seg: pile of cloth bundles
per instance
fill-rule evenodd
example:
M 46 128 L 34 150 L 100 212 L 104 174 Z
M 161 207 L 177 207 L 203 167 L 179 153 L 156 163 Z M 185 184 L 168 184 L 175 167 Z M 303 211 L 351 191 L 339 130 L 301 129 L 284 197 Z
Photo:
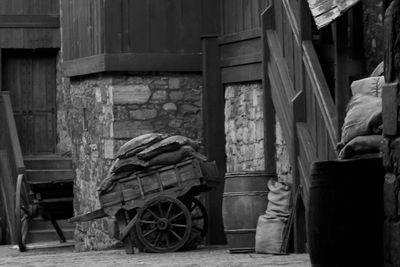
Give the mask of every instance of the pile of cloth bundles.
M 132 139 L 126 143 L 120 148 L 114 161 L 109 171 L 107 178 L 103 180 L 98 189 L 99 193 L 103 194 L 112 190 L 113 188 L 114 181 L 130 176 L 135 172 L 145 170 L 151 167 L 173 165 L 191 158 L 196 158 L 201 161 L 207 161 L 206 157 L 198 152 L 200 146 L 199 142 L 193 140 L 187 137 L 178 135 L 170 135 L 158 133 L 148 133 Z
M 382 89 L 384 82 L 384 76 L 381 75 L 366 78 L 361 80 L 354 81 L 351 86 L 352 98 L 351 98 L 347 107 L 345 120 L 342 129 L 342 133 L 341 140 L 337 147 L 339 152 L 338 159 L 348 159 L 362 157 L 376 156 L 380 150 L 380 144 L 382 140 Z

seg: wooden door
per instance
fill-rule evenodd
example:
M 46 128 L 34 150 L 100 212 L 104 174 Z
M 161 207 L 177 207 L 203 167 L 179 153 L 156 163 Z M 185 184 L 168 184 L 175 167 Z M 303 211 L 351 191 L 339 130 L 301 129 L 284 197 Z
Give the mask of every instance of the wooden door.
M 22 151 L 25 155 L 30 154 L 51 154 L 55 152 L 56 122 L 55 110 L 56 72 L 56 52 L 52 50 L 39 50 L 13 49 L 11 50 L 2 50 L 2 90 L 10 91 L 11 98 L 19 137 Z

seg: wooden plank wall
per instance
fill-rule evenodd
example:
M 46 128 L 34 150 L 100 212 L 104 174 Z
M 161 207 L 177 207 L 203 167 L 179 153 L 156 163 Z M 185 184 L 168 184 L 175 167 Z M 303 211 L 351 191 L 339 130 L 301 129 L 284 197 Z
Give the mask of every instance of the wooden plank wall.
M 201 71 L 201 43 L 202 25 L 201 21 L 202 11 L 202 1 L 194 0 L 107 0 L 103 1 L 89 0 L 85 1 L 77 0 L 61 0 L 63 44 L 66 74 L 70 76 L 105 71 L 121 71 L 125 70 L 150 71 L 164 70 L 177 71 Z
M 113 53 L 199 53 L 201 49 L 200 37 L 201 33 L 201 24 L 196 22 L 201 22 L 201 1 L 195 0 L 168 0 L 164 1 L 152 0 L 108 0 L 104 1 L 90 0 L 86 1 L 76 0 L 62 0 L 63 20 L 63 40 L 66 45 L 64 58 L 67 60 L 96 55 L 104 52 Z
M 5 48 L 60 48 L 59 20 L 59 1 L 49 0 L 4 0 L 0 2 L 0 47 Z
M 220 43 L 221 67 L 222 82 L 226 83 L 252 81 L 262 79 L 262 58 L 261 33 L 260 29 L 261 25 L 260 14 L 266 8 L 269 2 L 268 0 L 221 0 L 221 23 L 219 43 Z

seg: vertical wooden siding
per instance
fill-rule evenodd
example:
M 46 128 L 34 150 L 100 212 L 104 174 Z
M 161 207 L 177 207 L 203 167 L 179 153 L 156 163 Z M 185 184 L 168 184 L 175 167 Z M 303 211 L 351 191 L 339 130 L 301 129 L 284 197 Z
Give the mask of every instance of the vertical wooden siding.
M 55 0 L 0 0 L 0 47 L 5 48 L 60 48 L 59 20 L 59 1 Z
M 55 0 L 2 0 L 0 3 L 0 15 L 4 15 L 17 14 L 21 15 L 26 14 L 36 14 L 41 15 L 46 14 L 50 14 L 59 15 L 59 1 Z
M 200 53 L 201 49 L 200 37 L 201 29 L 202 1 L 194 0 L 106 0 L 102 1 L 90 0 L 85 1 L 79 0 L 62 0 L 62 16 L 64 52 L 64 59 L 69 60 L 106 53 L 178 53 L 183 54 Z
M 62 34 L 63 42 L 63 56 L 64 60 L 79 58 L 104 53 L 104 34 L 103 30 L 104 6 L 104 1 L 90 0 L 85 1 L 73 0 L 61 0 L 61 7 Z
M 240 32 L 262 27 L 261 26 L 260 15 L 263 10 L 268 6 L 269 0 L 222 0 L 221 3 L 222 16 L 221 17 L 221 36 L 225 35 Z

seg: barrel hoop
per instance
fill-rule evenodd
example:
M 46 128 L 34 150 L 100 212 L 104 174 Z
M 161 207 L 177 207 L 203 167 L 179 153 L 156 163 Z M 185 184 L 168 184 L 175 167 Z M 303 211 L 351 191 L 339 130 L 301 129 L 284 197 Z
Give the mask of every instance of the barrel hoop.
M 245 191 L 241 192 L 229 192 L 223 193 L 223 197 L 228 197 L 245 196 L 267 196 L 269 191 Z
M 239 229 L 231 230 L 225 229 L 224 232 L 228 234 L 233 234 L 248 233 L 255 233 L 256 231 L 256 229 Z

